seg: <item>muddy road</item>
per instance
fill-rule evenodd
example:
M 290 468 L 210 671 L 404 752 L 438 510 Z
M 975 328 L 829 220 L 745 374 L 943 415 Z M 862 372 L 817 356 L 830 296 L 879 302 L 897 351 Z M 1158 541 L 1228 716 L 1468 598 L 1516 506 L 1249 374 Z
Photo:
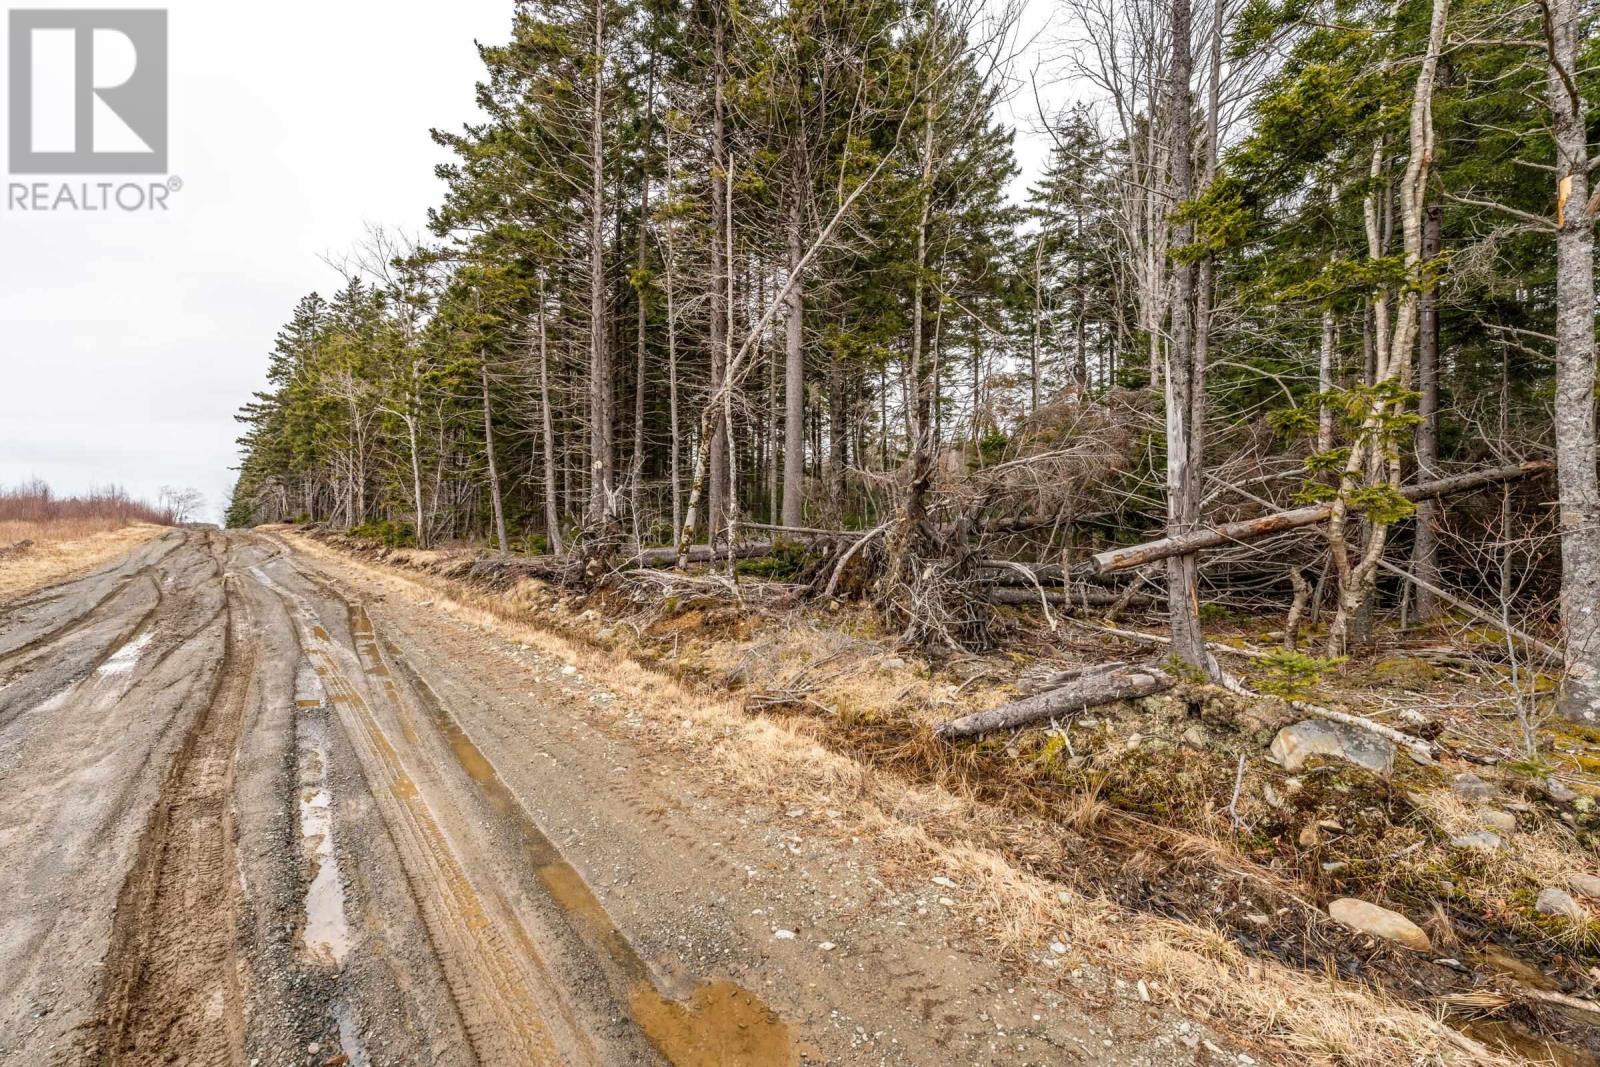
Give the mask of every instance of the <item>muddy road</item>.
M 845 844 L 795 833 L 794 813 L 762 811 L 731 799 L 674 757 L 639 741 L 600 679 L 453 619 L 351 567 L 306 557 L 271 535 L 185 530 L 161 535 L 111 567 L 0 606 L 0 1064 L 488 1064 L 678 1064 L 1167 1062 L 1151 1020 L 1097 1018 L 1018 984 L 953 933 L 932 901 L 892 889 Z

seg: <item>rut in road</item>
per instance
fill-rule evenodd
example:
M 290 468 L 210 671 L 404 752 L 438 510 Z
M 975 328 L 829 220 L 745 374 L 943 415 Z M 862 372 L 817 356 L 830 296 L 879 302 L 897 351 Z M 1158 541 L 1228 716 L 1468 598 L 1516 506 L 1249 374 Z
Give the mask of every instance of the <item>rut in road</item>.
M 480 893 L 435 811 L 378 720 L 373 708 L 345 669 L 346 652 L 332 641 L 309 600 L 270 577 L 262 564 L 249 568 L 252 576 L 283 599 L 296 623 L 302 646 L 363 765 L 372 793 L 404 861 L 407 881 L 453 995 L 476 1059 L 483 1064 L 599 1064 L 603 1061 L 578 1025 L 568 1019 L 560 994 L 509 907 L 497 892 Z M 360 676 L 360 664 L 350 663 L 354 673 Z M 306 577 L 290 566 L 297 578 Z
M 341 593 L 333 584 L 284 560 L 282 566 L 317 589 L 344 617 L 353 651 L 334 641 L 306 599 L 288 593 L 299 605 L 303 644 L 358 753 L 404 855 L 412 888 L 456 997 L 470 1040 L 483 1063 L 615 1062 L 616 1048 L 607 1055 L 589 1045 L 542 947 L 511 903 L 520 891 L 491 874 L 494 864 L 477 860 L 468 868 L 460 856 L 500 849 L 512 867 L 533 873 L 539 888 L 583 948 L 613 1000 L 661 1060 L 676 1067 L 786 1067 L 798 1059 L 790 1029 L 756 995 L 730 981 L 682 981 L 672 997 L 659 990 L 650 967 L 616 926 L 582 876 L 562 856 L 404 651 L 380 634 L 364 604 Z M 437 774 L 451 775 L 450 761 L 484 807 L 458 810 L 432 785 Z M 543 1017 L 542 1034 L 518 1033 L 519 1002 Z M 557 1058 L 505 1057 L 506 1046 L 537 1042 Z M 445 764 L 433 765 L 422 737 L 431 734 L 444 744 Z M 507 832 L 497 839 L 480 824 L 484 816 Z
M 246 612 L 230 574 L 225 577 L 224 652 L 211 697 L 170 768 L 118 904 L 106 965 L 101 1007 L 88 1062 L 116 1067 L 180 1063 L 197 1067 L 238 1063 L 243 1058 L 242 998 L 234 952 L 235 922 L 238 909 L 232 802 L 234 759 L 257 655 Z

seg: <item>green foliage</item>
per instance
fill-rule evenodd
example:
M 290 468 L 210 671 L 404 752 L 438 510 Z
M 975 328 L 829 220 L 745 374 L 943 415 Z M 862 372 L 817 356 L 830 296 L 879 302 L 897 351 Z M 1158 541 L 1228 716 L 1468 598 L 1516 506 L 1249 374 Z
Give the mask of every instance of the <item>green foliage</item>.
M 1304 699 L 1311 695 L 1326 673 L 1336 669 L 1344 662 L 1344 658 L 1322 658 L 1294 651 L 1280 649 L 1272 652 L 1258 662 L 1262 673 L 1255 678 L 1257 688 L 1263 692 L 1287 699 Z
M 977 451 L 981 464 L 985 466 L 990 466 L 1003 460 L 1011 443 L 1010 437 L 997 429 L 984 434 L 977 443 Z
M 1306 481 L 1294 495 L 1292 499 L 1297 506 L 1306 506 L 1329 502 L 1337 497 L 1338 491 L 1336 487 L 1325 482 L 1311 481 Z
M 1304 459 L 1304 466 L 1308 473 L 1314 475 L 1341 474 L 1348 464 L 1351 450 L 1347 447 L 1340 447 L 1323 451 L 1313 452 Z
M 1313 410 L 1299 406 L 1271 410 L 1267 417 L 1270 428 L 1279 438 L 1292 439 L 1315 433 L 1318 424 L 1317 413 Z
M 1349 496 L 1349 503 L 1352 508 L 1360 511 L 1372 522 L 1384 525 L 1392 524 L 1413 516 L 1417 510 L 1415 504 L 1403 497 L 1395 487 L 1383 483 L 1355 489 Z
M 351 536 L 378 541 L 391 548 L 415 547 L 416 539 L 414 526 L 407 522 L 397 522 L 385 519 L 369 521 L 351 528 L 349 532 Z
M 774 543 L 772 552 L 769 556 L 740 560 L 734 565 L 738 574 L 775 581 L 789 581 L 798 576 L 810 561 L 810 556 L 805 546 L 798 542 L 780 540 Z

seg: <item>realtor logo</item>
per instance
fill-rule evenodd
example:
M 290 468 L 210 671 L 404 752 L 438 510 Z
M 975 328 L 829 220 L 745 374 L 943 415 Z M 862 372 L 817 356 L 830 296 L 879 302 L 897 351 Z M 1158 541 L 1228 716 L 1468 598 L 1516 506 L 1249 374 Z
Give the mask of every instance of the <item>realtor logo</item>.
M 168 161 L 168 55 L 166 10 L 63 10 L 11 10 L 9 24 L 9 165 L 12 174 L 166 174 Z

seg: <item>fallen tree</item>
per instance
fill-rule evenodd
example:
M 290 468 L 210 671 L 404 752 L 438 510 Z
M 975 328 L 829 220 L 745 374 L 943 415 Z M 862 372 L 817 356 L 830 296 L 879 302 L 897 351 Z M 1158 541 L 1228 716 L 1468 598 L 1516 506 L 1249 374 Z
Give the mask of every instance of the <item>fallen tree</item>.
M 1165 691 L 1176 685 L 1176 679 L 1164 671 L 1151 665 L 1110 664 L 1103 668 L 1087 672 L 1065 685 L 991 709 L 970 714 L 944 723 L 935 731 L 938 737 L 948 740 L 958 739 L 1042 721 L 1105 704 L 1141 698 Z
M 1256 518 L 1196 530 L 1190 533 L 1109 550 L 1093 555 L 1086 563 L 1091 575 L 1102 575 L 1144 566 L 1170 558 L 1254 540 L 1327 521 L 1333 505 L 1325 503 L 1274 513 Z M 1412 502 L 1442 497 L 1548 473 L 1555 468 L 1549 460 L 1530 460 L 1516 465 L 1475 472 L 1420 483 L 1400 488 L 1400 495 Z

